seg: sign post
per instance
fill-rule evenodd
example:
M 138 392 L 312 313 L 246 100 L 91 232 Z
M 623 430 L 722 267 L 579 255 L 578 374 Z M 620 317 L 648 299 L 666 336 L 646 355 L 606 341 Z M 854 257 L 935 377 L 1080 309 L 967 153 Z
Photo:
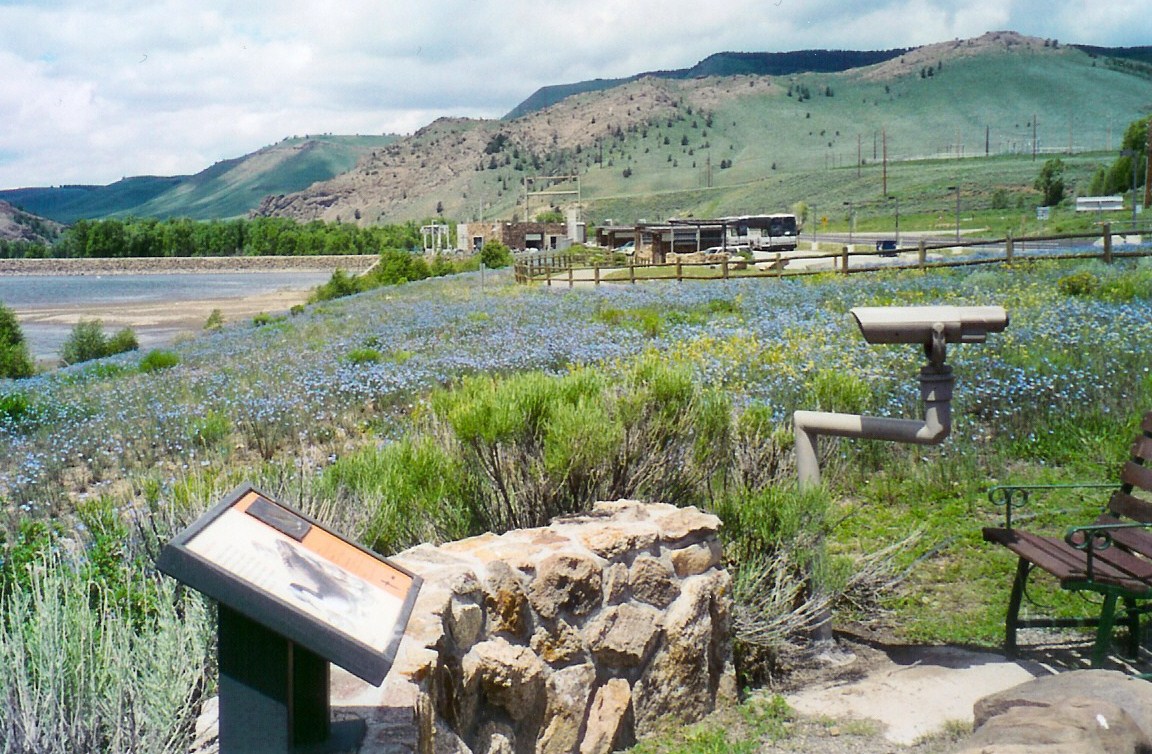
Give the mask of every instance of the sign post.
M 329 693 L 329 662 L 337 664 L 369 683 L 380 685 L 392 664 L 422 580 L 418 576 L 332 533 L 313 520 L 254 489 L 243 485 L 164 547 L 158 561 L 159 569 L 219 602 L 218 655 L 220 674 L 220 754 L 317 754 L 355 750 L 363 733 L 363 725 L 331 724 Z

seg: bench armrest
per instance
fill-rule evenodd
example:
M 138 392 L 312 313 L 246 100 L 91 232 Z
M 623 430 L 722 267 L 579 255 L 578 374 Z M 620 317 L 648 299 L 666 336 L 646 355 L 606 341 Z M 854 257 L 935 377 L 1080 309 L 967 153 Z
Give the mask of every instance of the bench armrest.
M 1132 529 L 1147 529 L 1152 528 L 1152 523 L 1138 522 L 1119 522 L 1117 523 L 1083 525 L 1069 528 L 1064 539 L 1068 545 L 1086 553 L 1086 572 L 1089 580 L 1094 579 L 1094 556 L 1096 552 L 1107 550 L 1114 545 L 1113 532 Z
M 1083 482 L 1083 483 L 1049 484 L 1013 484 L 997 485 L 990 488 L 987 494 L 989 501 L 996 506 L 1003 506 L 1005 510 L 1005 529 L 1012 530 L 1012 515 L 1014 509 L 1026 507 L 1030 501 L 1031 493 L 1035 492 L 1039 493 L 1073 489 L 1114 489 L 1118 487 L 1118 483 Z

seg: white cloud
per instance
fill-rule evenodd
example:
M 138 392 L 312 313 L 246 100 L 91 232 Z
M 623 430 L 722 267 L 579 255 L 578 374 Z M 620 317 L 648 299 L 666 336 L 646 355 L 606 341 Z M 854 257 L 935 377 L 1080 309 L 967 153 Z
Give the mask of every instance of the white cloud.
M 932 43 L 1001 29 L 1104 46 L 1145 44 L 1152 30 L 1143 0 L 1116 0 L 1104 5 L 1082 0 L 721 0 L 702 12 L 698 0 L 590 0 L 581 4 L 563 0 L 340 0 L 283 0 L 275 5 L 232 1 L 0 0 L 0 163 L 0 187 L 78 182 L 106 183 L 127 175 L 188 173 L 294 134 L 410 132 L 442 115 L 498 117 L 543 85 L 626 76 L 648 70 L 686 67 L 719 51 L 783 51 L 813 48 L 882 49 Z

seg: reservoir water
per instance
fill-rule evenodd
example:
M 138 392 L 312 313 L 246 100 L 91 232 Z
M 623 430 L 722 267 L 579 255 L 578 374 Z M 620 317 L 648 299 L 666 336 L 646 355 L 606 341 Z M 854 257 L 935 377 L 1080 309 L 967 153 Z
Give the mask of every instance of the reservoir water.
M 178 335 L 201 328 L 207 312 L 216 307 L 238 315 L 266 311 L 287 310 L 293 302 L 303 300 L 309 291 L 331 278 L 330 270 L 260 272 L 51 275 L 0 275 L 0 302 L 16 312 L 33 357 L 39 360 L 53 360 L 78 319 L 101 319 L 108 334 L 129 325 L 136 331 L 142 349 L 170 344 Z

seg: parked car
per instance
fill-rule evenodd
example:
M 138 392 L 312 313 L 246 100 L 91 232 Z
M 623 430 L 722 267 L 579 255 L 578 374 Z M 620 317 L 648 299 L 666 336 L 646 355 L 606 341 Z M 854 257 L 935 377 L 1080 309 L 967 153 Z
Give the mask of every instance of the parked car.
M 885 256 L 887 257 L 896 256 L 897 245 L 895 240 L 889 239 L 875 241 L 876 252 L 881 256 Z

